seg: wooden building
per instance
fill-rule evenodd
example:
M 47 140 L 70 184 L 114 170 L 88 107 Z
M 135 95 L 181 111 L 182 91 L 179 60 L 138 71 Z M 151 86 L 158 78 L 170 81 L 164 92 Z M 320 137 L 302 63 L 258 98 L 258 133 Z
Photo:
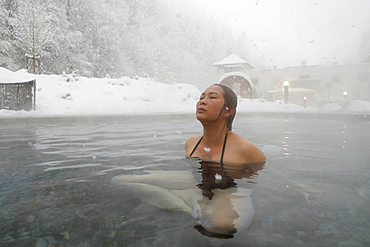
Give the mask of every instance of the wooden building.
M 357 99 L 370 101 L 370 55 L 366 57 L 357 64 L 343 65 L 308 65 L 304 63 L 299 66 L 289 67 L 278 69 L 259 70 L 246 61 L 234 55 L 232 55 L 212 65 L 217 68 L 217 72 L 209 78 L 209 84 L 220 83 L 227 85 L 235 91 L 239 97 L 252 98 L 262 98 L 273 101 L 280 100 L 278 96 L 278 91 L 283 89 L 282 83 L 289 80 L 290 98 L 297 98 L 296 103 L 303 102 L 299 97 L 309 97 L 307 101 L 313 104 L 318 104 L 321 102 L 329 102 L 339 100 L 343 98 L 343 93 L 346 92 L 349 99 Z M 271 93 L 277 90 L 275 94 Z
M 257 92 L 255 87 L 250 77 L 244 72 L 256 69 L 248 62 L 242 59 L 234 54 L 233 54 L 218 62 L 213 64 L 217 69 L 218 73 L 224 73 L 217 81 L 218 84 L 222 84 L 227 86 L 233 90 L 239 97 L 248 98 L 257 98 Z

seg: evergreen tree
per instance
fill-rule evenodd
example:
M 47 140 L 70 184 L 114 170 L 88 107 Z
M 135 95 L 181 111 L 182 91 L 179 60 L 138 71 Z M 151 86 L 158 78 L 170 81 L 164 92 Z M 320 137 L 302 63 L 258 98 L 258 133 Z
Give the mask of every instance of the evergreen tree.
M 48 11 L 47 6 L 48 8 L 47 2 L 40 0 L 24 0 L 18 2 L 18 7 L 16 12 L 14 12 L 13 27 L 12 34 L 16 40 L 16 44 L 21 51 L 33 58 L 43 56 L 47 53 L 44 48 L 48 45 L 53 38 L 54 32 L 52 22 L 54 16 Z M 33 70 L 35 73 L 35 60 L 33 59 Z
M 0 66 L 12 69 L 16 69 L 17 67 L 15 64 L 11 54 L 13 49 L 12 47 L 13 45 L 13 40 L 11 35 L 12 27 L 10 21 L 11 23 L 11 12 L 13 8 L 14 10 L 14 1 L 8 0 L 0 0 Z

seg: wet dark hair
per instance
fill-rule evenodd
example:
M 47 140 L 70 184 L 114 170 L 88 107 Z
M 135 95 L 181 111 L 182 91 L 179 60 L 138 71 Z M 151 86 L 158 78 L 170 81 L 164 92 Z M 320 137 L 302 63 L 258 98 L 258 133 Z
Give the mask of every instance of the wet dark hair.
M 227 129 L 230 131 L 232 130 L 232 124 L 236 114 L 236 110 L 237 104 L 238 102 L 237 97 L 233 90 L 226 86 L 221 84 L 215 84 L 212 86 L 220 86 L 223 90 L 224 101 L 224 105 L 225 109 L 227 106 L 229 109 L 233 109 L 233 112 L 226 120 Z

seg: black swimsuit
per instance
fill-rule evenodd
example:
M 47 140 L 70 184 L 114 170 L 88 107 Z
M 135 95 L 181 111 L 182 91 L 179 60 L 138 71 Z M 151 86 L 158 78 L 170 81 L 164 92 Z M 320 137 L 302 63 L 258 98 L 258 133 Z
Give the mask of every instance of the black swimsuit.
M 225 151 L 226 142 L 227 140 L 228 134 L 226 133 L 223 146 L 220 162 L 220 166 L 215 166 L 216 162 L 206 162 L 204 161 L 200 162 L 201 166 L 200 172 L 202 176 L 202 180 L 200 184 L 196 185 L 202 190 L 202 195 L 207 197 L 211 200 L 214 194 L 214 189 L 227 189 L 232 187 L 236 187 L 236 184 L 233 179 L 228 176 L 226 171 L 224 168 L 223 159 Z M 203 135 L 194 148 L 189 157 L 191 157 L 194 152 L 199 145 L 203 137 Z
M 220 161 L 220 164 L 223 165 L 223 160 L 225 149 L 227 139 L 228 135 L 228 133 L 225 134 L 225 135 L 223 147 Z M 199 140 L 194 148 L 191 153 L 189 157 L 191 157 L 194 152 L 199 145 L 202 139 L 203 139 L 203 135 Z

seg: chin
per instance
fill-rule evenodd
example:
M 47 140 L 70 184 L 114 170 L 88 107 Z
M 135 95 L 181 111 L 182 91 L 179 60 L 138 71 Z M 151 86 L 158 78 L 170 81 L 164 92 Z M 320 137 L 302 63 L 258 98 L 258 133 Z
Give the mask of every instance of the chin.
M 196 116 L 197 120 L 202 121 L 200 120 L 204 120 L 205 116 L 201 114 L 197 113 Z

